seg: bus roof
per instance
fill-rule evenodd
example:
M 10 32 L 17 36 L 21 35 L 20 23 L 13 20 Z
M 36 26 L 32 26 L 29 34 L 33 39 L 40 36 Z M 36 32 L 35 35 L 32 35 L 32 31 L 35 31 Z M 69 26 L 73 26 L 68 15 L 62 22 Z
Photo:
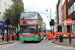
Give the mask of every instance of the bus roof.
M 39 13 L 37 11 L 25 11 L 28 12 L 36 12 Z M 24 13 L 26 12 L 22 12 L 20 13 Z
M 39 14 L 41 16 L 37 11 L 26 11 L 26 14 L 28 12 L 35 12 Z M 25 12 L 21 12 L 21 14 L 24 13 L 25 13 Z

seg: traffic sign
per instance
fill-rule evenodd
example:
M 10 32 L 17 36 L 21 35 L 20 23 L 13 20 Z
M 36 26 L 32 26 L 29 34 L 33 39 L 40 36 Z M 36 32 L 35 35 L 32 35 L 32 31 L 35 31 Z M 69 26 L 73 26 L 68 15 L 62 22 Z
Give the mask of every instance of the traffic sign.
M 70 19 L 69 19 L 66 21 L 67 25 L 71 25 L 72 24 L 72 20 Z

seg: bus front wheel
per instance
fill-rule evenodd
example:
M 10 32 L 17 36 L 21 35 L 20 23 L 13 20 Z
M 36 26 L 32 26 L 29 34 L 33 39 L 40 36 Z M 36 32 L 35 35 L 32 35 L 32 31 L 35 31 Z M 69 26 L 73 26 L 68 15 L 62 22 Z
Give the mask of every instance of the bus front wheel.
M 39 41 L 41 41 L 41 36 L 39 34 Z

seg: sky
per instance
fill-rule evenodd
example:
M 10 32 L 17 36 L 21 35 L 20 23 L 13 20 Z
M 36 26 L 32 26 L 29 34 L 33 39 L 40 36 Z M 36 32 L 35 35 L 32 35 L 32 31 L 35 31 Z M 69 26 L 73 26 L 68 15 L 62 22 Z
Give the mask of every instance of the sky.
M 24 6 L 24 10 L 27 11 L 35 11 L 39 12 L 39 13 L 43 19 L 43 23 L 44 21 L 46 23 L 46 27 L 47 29 L 51 29 L 49 25 L 50 17 L 50 8 L 51 10 L 51 17 L 53 20 L 56 16 L 55 11 L 56 13 L 56 5 L 58 1 L 59 0 L 23 0 Z M 48 18 L 46 17 L 49 16 Z M 49 11 L 46 11 L 47 10 Z

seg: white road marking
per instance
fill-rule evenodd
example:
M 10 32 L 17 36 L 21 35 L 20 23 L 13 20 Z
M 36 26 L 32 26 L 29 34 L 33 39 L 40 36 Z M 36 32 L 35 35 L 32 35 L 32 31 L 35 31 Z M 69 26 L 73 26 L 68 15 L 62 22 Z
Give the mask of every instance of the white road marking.
M 67 47 L 65 46 L 55 45 L 57 46 L 53 46 L 55 47 L 62 48 Z
M 0 49 L 4 49 L 9 47 L 17 43 L 18 42 L 11 44 Z
M 64 49 L 75 49 L 74 47 L 69 47 L 69 46 Z
M 53 47 L 59 48 L 70 49 L 75 49 L 74 47 L 67 46 L 63 46 L 51 43 L 52 42 L 47 42 L 53 45 L 56 45 Z
M 65 46 L 57 45 L 53 47 L 59 48 L 70 49 L 75 49 L 74 47 Z

